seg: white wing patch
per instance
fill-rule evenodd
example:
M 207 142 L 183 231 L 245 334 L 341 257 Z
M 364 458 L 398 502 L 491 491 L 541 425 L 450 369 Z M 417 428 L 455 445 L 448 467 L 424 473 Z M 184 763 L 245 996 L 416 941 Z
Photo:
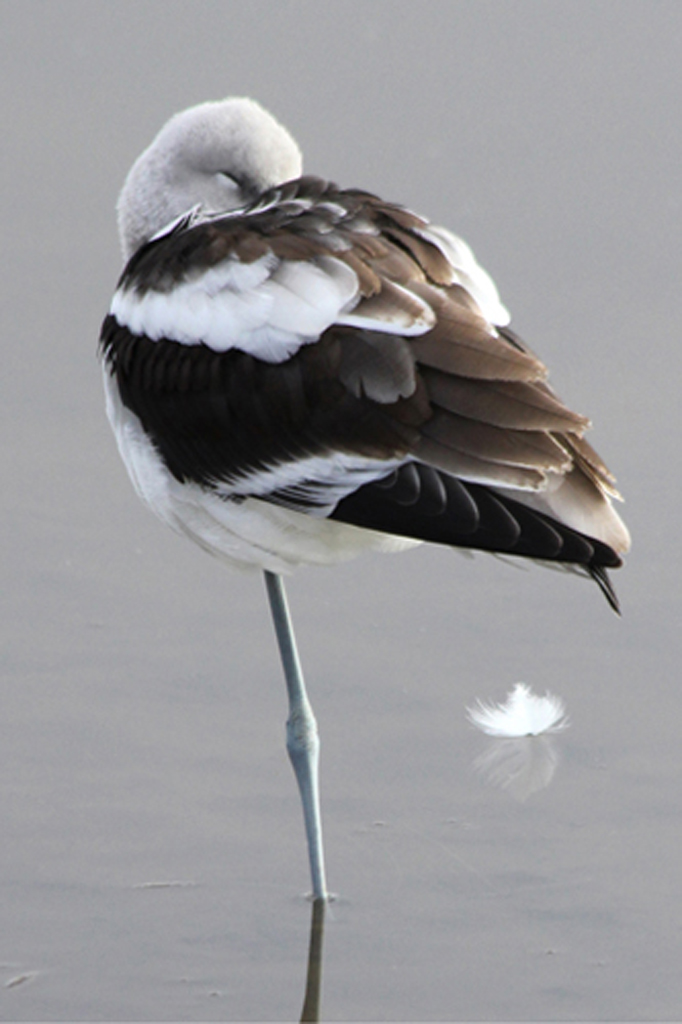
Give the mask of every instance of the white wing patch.
M 349 455 L 339 452 L 331 452 L 327 455 L 306 457 L 286 462 L 281 462 L 250 471 L 228 482 L 216 481 L 213 486 L 217 493 L 226 497 L 268 497 L 275 494 L 281 504 L 293 507 L 305 505 L 307 514 L 326 517 L 336 508 L 337 503 L 363 485 L 386 476 L 403 463 L 404 459 L 381 460 Z
M 313 262 L 284 260 L 260 290 L 272 300 L 269 323 L 277 329 L 297 334 L 303 340 L 315 340 L 332 324 L 339 321 L 343 311 L 355 305 L 359 297 L 358 277 L 348 265 L 332 257 L 324 257 Z
M 218 353 L 235 348 L 270 362 L 279 363 L 291 357 L 301 345 L 314 341 L 333 323 L 344 322 L 344 315 L 355 307 L 359 299 L 358 277 L 347 264 L 331 256 L 312 261 L 281 260 L 269 253 L 252 263 L 228 260 L 192 279 L 183 281 L 167 291 L 148 291 L 139 295 L 133 287 L 120 288 L 115 294 L 109 311 L 119 323 L 138 336 L 145 336 L 155 341 L 163 338 L 189 345 L 205 344 Z

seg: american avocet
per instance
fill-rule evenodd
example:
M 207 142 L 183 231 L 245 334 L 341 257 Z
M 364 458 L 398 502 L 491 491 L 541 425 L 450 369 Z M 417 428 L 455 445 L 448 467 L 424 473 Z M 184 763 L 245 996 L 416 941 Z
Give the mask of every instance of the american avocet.
M 123 460 L 139 496 L 169 525 L 230 564 L 264 570 L 289 693 L 287 744 L 302 796 L 314 898 L 326 898 L 317 778 L 318 734 L 300 669 L 280 575 L 302 564 L 333 564 L 370 549 L 396 551 L 421 540 L 563 563 L 594 578 L 614 609 L 618 604 L 607 575 L 630 545 L 627 530 L 610 503 L 616 493 L 612 475 L 583 437 L 589 421 L 565 407 L 546 382 L 547 369 L 513 332 L 493 282 L 460 239 L 403 207 L 302 174 L 298 145 L 276 120 L 250 99 L 234 98 L 191 108 L 173 117 L 131 168 L 117 210 L 125 267 L 100 336 L 108 412 Z

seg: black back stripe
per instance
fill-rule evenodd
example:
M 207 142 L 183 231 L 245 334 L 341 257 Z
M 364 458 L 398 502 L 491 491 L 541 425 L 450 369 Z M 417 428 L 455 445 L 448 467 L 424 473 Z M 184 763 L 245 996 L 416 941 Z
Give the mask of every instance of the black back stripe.
M 284 364 L 270 364 L 235 349 L 219 354 L 202 345 L 188 346 L 165 340 L 155 342 L 133 335 L 110 315 L 103 325 L 101 344 L 106 366 L 116 380 L 123 404 L 136 414 L 170 472 L 179 480 L 210 485 L 217 480 L 230 481 L 274 464 L 337 452 L 372 459 L 388 459 L 405 456 L 415 438 L 415 430 L 363 395 L 352 395 L 339 379 L 340 342 L 331 331 L 314 345 L 303 347 Z

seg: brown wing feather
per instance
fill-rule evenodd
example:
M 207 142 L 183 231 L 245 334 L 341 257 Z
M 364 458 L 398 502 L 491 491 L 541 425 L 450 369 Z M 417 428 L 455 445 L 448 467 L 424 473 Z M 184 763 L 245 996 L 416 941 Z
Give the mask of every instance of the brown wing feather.
M 581 438 L 590 421 L 567 408 L 546 384 L 547 368 L 508 328 L 495 329 L 466 287 L 467 269 L 460 274 L 437 242 L 428 240 L 429 224 L 409 211 L 358 191 L 343 191 L 316 179 L 302 179 L 269 192 L 245 215 L 212 219 L 162 242 L 166 247 L 165 260 L 147 259 L 145 247 L 134 257 L 127 271 L 138 289 L 165 288 L 183 279 L 189 264 L 198 272 L 230 258 L 248 264 L 270 253 L 278 260 L 317 262 L 322 269 L 330 258 L 344 262 L 357 276 L 356 303 L 343 314 L 377 328 L 365 330 L 339 324 L 328 329 L 313 348 L 334 355 L 338 383 L 353 401 L 338 403 L 335 416 L 325 419 L 321 409 L 316 413 L 320 446 L 385 458 L 412 457 L 466 479 L 521 491 L 517 499 L 536 506 L 621 551 L 628 549 L 628 534 L 607 499 L 614 493 L 613 478 L 599 457 Z M 311 358 L 305 347 L 294 358 L 306 374 L 318 373 L 323 361 Z M 353 415 L 352 430 L 343 417 Z
M 505 429 L 528 430 L 543 430 L 578 433 L 590 426 L 588 420 L 565 407 L 556 396 L 535 384 L 518 381 L 474 381 L 420 365 L 419 371 L 435 404 L 466 417 Z

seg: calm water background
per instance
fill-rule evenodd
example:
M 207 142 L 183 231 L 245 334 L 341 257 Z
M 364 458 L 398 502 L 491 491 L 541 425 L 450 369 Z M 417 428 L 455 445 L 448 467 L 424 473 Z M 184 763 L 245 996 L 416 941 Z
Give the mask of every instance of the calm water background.
M 675 1019 L 681 1016 L 682 844 L 680 634 L 680 167 L 682 5 L 677 2 L 358 2 L 188 3 L 3 0 L 0 9 L 2 117 L 2 660 L 0 746 L 0 1019 L 293 1020 L 301 1010 L 308 936 L 307 869 L 298 799 L 283 745 L 284 690 L 260 577 L 232 575 L 156 523 L 139 505 L 126 478 L 104 418 L 95 342 L 120 266 L 113 207 L 128 166 L 171 112 L 207 98 L 252 94 L 277 114 L 302 144 L 307 170 L 402 201 L 463 234 L 499 283 L 517 329 L 548 362 L 559 394 L 597 423 L 591 438 L 620 478 L 635 549 L 616 581 L 625 613 L 618 621 L 593 586 L 570 577 L 432 549 L 298 574 L 289 587 L 302 653 L 323 738 L 323 799 L 330 884 L 339 894 L 326 929 L 323 1006 L 326 1019 Z M 560 762 L 551 786 L 521 802 L 485 782 L 472 767 L 487 741 L 466 724 L 464 706 L 479 697 L 499 700 L 519 679 L 564 697 L 573 723 L 554 743 Z

